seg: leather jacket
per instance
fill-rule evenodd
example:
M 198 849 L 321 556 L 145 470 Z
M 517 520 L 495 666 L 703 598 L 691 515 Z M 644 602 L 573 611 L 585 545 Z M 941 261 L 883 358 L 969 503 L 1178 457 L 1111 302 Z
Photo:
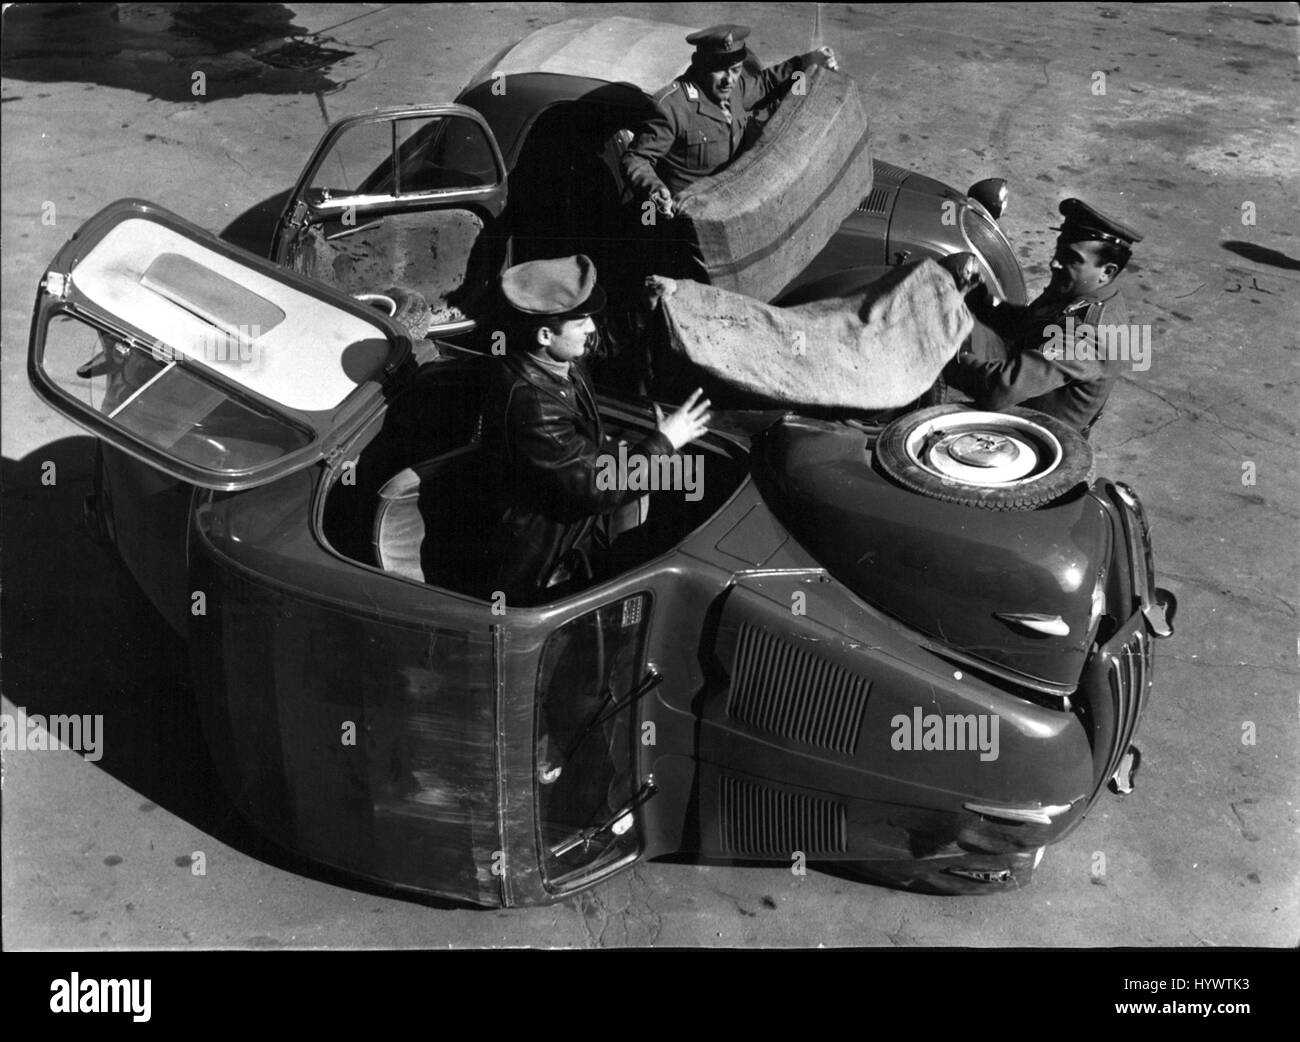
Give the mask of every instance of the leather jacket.
M 618 455 L 618 443 L 604 434 L 591 384 L 577 362 L 572 365 L 568 381 L 532 362 L 526 354 L 515 353 L 504 356 L 491 380 L 484 406 L 482 445 L 496 485 L 497 502 L 494 516 L 498 519 L 492 542 L 499 564 L 495 589 L 505 593 L 508 604 L 534 604 L 544 600 L 548 578 L 573 550 L 590 552 L 597 519 L 641 494 L 636 491 L 597 488 L 602 454 Z M 627 451 L 629 455 L 673 454 L 668 437 L 657 431 Z

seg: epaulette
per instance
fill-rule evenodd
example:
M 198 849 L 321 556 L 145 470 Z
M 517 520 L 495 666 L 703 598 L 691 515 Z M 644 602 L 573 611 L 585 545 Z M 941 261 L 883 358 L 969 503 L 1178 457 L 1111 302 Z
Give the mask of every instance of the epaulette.
M 680 81 L 675 80 L 666 86 L 653 95 L 653 100 L 656 104 L 660 103 L 677 91 L 681 85 Z
M 1105 301 L 1098 300 L 1088 301 L 1089 306 L 1084 317 L 1084 323 L 1093 327 L 1099 326 L 1104 315 L 1106 305 Z

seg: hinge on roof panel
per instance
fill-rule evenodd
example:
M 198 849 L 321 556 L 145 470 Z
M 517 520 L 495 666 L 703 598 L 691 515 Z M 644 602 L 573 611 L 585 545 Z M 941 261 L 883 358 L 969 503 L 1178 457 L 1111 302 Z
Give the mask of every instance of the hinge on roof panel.
M 46 273 L 44 280 L 45 291 L 50 295 L 60 299 L 65 299 L 70 280 L 69 276 L 58 272 L 51 271 Z

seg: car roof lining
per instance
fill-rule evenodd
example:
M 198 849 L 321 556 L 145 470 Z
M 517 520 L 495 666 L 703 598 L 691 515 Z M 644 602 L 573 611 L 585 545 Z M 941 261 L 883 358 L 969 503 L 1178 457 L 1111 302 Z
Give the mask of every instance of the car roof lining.
M 86 299 L 124 320 L 192 364 L 218 371 L 223 377 L 272 402 L 293 410 L 313 413 L 333 410 L 362 383 L 379 375 L 393 348 L 382 326 L 368 322 L 212 250 L 163 225 L 144 218 L 131 217 L 114 226 L 73 269 L 73 284 Z M 205 290 L 198 279 L 203 273 L 212 277 Z

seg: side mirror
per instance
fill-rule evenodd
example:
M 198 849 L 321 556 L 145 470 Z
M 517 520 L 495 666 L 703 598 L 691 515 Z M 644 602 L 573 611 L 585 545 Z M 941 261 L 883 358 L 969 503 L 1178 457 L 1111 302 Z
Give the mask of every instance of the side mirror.
M 968 189 L 967 195 L 982 205 L 995 220 L 1000 218 L 1006 209 L 1009 195 L 1006 180 L 1001 178 L 989 178 L 977 182 Z

